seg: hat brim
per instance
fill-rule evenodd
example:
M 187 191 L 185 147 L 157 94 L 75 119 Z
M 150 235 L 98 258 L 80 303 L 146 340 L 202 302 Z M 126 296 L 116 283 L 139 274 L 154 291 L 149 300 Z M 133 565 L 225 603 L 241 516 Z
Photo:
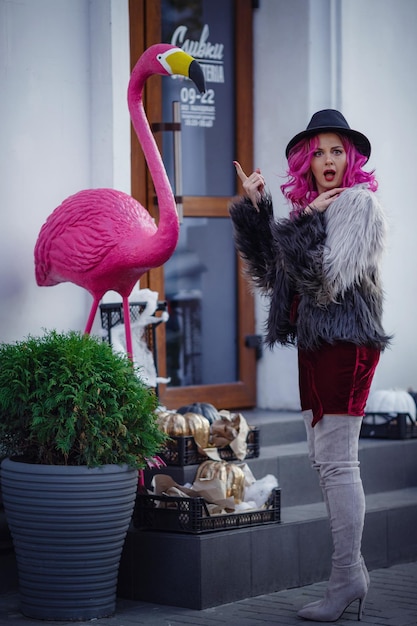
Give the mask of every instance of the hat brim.
M 285 152 L 287 159 L 290 151 L 294 146 L 302 140 L 316 135 L 322 133 L 334 132 L 337 134 L 348 136 L 352 141 L 360 153 L 369 159 L 371 152 L 371 144 L 366 136 L 358 131 L 336 126 L 332 127 L 327 126 L 323 127 L 316 127 L 316 128 L 303 131 L 294 136 L 292 140 L 288 144 Z

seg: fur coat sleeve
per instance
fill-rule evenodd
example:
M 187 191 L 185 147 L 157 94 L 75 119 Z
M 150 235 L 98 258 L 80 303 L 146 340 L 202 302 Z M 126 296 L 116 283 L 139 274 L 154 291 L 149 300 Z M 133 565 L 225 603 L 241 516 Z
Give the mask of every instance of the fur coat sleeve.
M 273 216 L 272 201 L 270 196 L 263 196 L 258 212 L 248 197 L 236 198 L 229 208 L 229 212 L 232 220 L 235 244 L 246 264 L 248 275 L 255 285 L 265 292 L 270 291 L 274 286 L 276 269 L 275 265 L 274 248 L 271 226 L 274 220 Z
M 356 284 L 360 284 L 366 275 L 377 273 L 385 245 L 387 228 L 383 210 L 375 194 L 370 191 L 364 186 L 358 185 L 344 191 L 335 202 L 331 204 L 325 212 L 326 242 L 323 252 L 323 289 L 322 296 L 325 301 L 338 301 L 348 289 Z
M 282 218 L 276 221 L 273 215 L 271 195 L 265 193 L 260 200 L 258 212 L 248 197 L 241 197 L 232 203 L 229 210 L 233 224 L 235 244 L 246 263 L 248 274 L 256 286 L 269 293 L 276 288 L 277 282 L 282 283 L 281 271 L 284 270 L 291 283 L 298 287 L 305 283 L 304 288 L 315 291 L 322 282 L 323 245 L 326 235 L 323 216 L 317 212 L 311 215 L 300 217 L 293 221 L 287 218 Z
M 260 200 L 258 212 L 253 206 L 251 200 L 247 197 L 238 198 L 232 203 L 229 210 L 233 225 L 235 244 L 246 264 L 246 270 L 250 279 L 264 294 L 269 296 L 271 301 L 266 327 L 266 343 L 271 346 L 276 342 L 284 344 L 295 343 L 296 336 L 295 315 L 299 290 L 303 288 L 315 292 L 321 284 L 322 246 L 325 236 L 324 221 L 318 213 L 300 218 L 293 222 L 286 217 L 276 221 L 273 215 L 271 195 L 265 193 Z

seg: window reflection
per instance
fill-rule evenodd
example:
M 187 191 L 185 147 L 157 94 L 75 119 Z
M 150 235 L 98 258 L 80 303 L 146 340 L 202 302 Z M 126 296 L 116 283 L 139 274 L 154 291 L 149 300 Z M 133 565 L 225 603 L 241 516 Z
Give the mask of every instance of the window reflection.
M 163 106 L 163 121 L 172 121 L 172 101 L 180 102 L 182 157 L 182 192 L 184 196 L 220 196 L 231 197 L 235 192 L 235 171 L 233 165 L 235 144 L 234 121 L 235 92 L 234 71 L 234 0 L 162 0 L 162 41 L 182 47 L 199 61 L 205 75 L 207 92 L 200 97 L 190 80 L 171 77 L 162 78 Z M 229 218 L 186 217 L 182 225 L 177 250 L 164 267 L 165 283 L 165 296 L 168 302 L 170 317 L 166 327 L 167 337 L 167 374 L 171 379 L 170 386 L 208 385 L 233 382 L 237 381 L 236 280 L 236 258 Z M 173 141 L 171 132 L 163 135 L 163 158 L 171 183 L 174 189 Z
M 179 244 L 175 253 L 165 265 L 165 287 L 170 316 L 166 326 L 167 338 L 167 368 L 171 386 L 177 386 L 234 382 L 237 378 L 236 361 L 236 301 L 234 291 L 236 264 L 230 220 L 222 218 L 185 218 L 181 228 Z
M 163 30 L 163 41 L 184 48 L 198 60 L 205 75 L 207 91 L 204 95 L 199 94 L 191 81 L 182 77 L 166 77 L 162 78 L 163 98 L 163 121 L 172 121 L 172 101 L 180 102 L 183 179 L 183 194 L 189 196 L 232 196 L 235 189 L 235 172 L 233 166 L 235 140 L 234 131 L 234 77 L 233 60 L 234 38 L 232 0 L 192 0 L 186 1 L 162 0 Z M 171 183 L 173 183 L 173 154 L 172 133 L 165 133 L 163 139 L 164 160 Z

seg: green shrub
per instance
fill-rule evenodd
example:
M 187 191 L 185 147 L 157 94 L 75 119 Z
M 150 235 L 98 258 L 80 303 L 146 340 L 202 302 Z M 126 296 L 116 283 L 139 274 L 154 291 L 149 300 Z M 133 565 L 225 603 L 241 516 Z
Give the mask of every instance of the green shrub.
M 165 438 L 156 425 L 155 412 L 158 403 L 154 392 L 143 383 L 140 374 L 127 357 L 114 353 L 110 345 L 96 338 L 71 331 L 66 333 L 49 331 L 40 337 L 31 337 L 12 344 L 0 343 L 0 444 L 3 456 L 24 456 L 28 463 L 99 466 L 105 464 L 126 464 L 133 468 L 143 468 L 146 458 L 156 455 Z

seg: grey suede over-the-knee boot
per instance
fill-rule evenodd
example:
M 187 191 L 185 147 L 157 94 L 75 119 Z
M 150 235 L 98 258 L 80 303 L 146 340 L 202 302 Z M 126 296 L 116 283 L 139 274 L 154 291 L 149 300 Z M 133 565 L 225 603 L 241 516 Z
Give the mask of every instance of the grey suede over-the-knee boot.
M 304 420 L 306 431 L 309 458 L 312 468 L 318 472 L 319 479 L 319 483 L 322 493 L 324 502 L 329 520 L 331 523 L 331 518 L 327 495 L 322 478 L 320 476 L 319 465 L 315 460 L 315 444 L 314 440 L 315 432 L 312 426 L 313 416 L 313 412 L 310 410 L 306 410 L 302 412 Z M 370 577 L 364 560 L 361 554 L 361 563 L 368 587 L 370 584 Z M 312 605 L 319 603 L 316 600 Z
M 336 621 L 354 600 L 359 599 L 358 619 L 361 618 L 363 606 L 369 584 L 369 577 L 361 555 L 361 543 L 365 510 L 365 500 L 359 468 L 358 453 L 358 442 L 362 418 L 338 415 L 325 415 L 313 429 L 308 425 L 309 415 L 305 413 L 310 459 L 314 468 L 318 470 L 330 521 L 333 543 L 332 570 L 324 599 L 306 606 L 298 612 L 299 616 L 309 620 L 325 622 Z

